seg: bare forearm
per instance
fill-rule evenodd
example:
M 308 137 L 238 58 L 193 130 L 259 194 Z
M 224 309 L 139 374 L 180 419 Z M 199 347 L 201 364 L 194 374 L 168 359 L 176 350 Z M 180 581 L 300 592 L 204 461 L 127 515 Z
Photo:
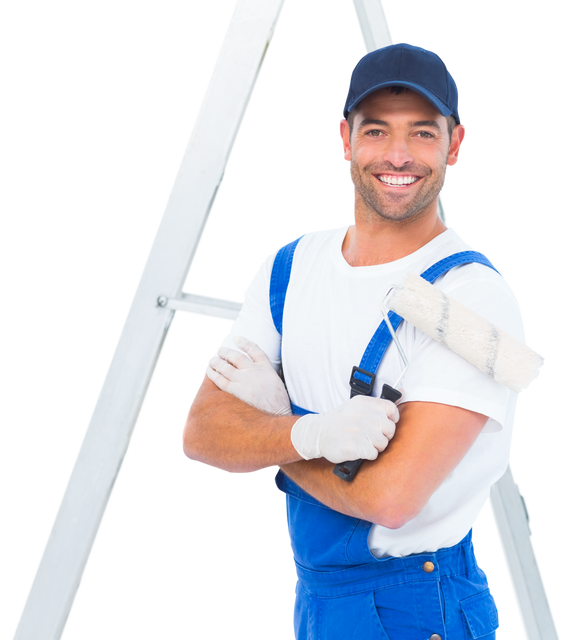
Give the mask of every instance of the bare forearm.
M 230 471 L 241 472 L 253 471 L 270 466 L 290 463 L 302 459 L 291 443 L 290 434 L 291 428 L 296 419 L 292 416 L 276 417 L 263 412 L 218 389 L 210 380 L 205 379 L 189 412 L 184 431 L 183 444 L 185 453 L 189 458 Z
M 394 524 L 377 508 L 383 497 L 383 488 L 375 483 L 373 487 L 377 486 L 376 495 L 372 497 L 372 473 L 381 460 L 364 461 L 358 473 L 351 482 L 346 482 L 333 473 L 335 465 L 324 458 L 319 458 L 315 460 L 305 460 L 279 466 L 281 470 L 307 493 L 335 511 L 357 518 L 392 528 Z

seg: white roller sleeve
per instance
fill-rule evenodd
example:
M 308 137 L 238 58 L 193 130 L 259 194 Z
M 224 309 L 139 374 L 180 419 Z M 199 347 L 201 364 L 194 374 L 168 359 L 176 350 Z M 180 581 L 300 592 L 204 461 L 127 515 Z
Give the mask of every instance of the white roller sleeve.
M 400 286 L 396 286 L 386 305 L 431 338 L 441 343 L 491 377 L 497 382 L 516 392 L 520 392 L 536 377 L 544 359 L 528 347 L 457 301 L 449 297 L 436 287 L 417 275 L 409 274 Z

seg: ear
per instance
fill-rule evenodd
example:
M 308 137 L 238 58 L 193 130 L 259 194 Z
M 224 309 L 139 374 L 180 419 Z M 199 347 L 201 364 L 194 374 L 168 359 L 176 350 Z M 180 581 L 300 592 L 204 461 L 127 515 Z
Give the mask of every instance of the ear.
M 342 139 L 343 143 L 344 155 L 344 159 L 350 161 L 351 159 L 350 129 L 348 121 L 344 119 L 340 123 L 340 132 Z
M 460 147 L 465 135 L 465 129 L 463 125 L 457 125 L 454 129 L 451 136 L 451 140 L 448 154 L 447 165 L 452 166 L 457 163 Z

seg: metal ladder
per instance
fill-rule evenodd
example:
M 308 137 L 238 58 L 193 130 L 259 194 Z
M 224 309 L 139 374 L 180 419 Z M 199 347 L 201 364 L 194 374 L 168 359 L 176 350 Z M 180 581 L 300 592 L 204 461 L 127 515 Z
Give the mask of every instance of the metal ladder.
M 228 159 L 273 32 L 284 0 L 239 0 L 192 135 L 103 387 L 69 482 L 15 635 L 15 640 L 56 640 L 60 638 L 110 495 L 124 456 L 163 343 L 176 309 L 233 319 L 238 313 L 240 304 L 181 292 Z M 509 469 L 492 489 L 491 501 L 516 591 L 529 640 L 558 640 L 531 543 L 527 512 Z M 353 0 L 368 52 L 392 43 L 380 0 Z

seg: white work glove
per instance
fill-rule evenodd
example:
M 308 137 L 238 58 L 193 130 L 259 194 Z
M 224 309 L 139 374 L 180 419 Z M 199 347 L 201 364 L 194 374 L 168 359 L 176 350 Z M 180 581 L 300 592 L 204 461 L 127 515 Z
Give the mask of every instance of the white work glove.
M 399 419 L 399 412 L 395 404 L 387 400 L 360 395 L 353 398 L 330 412 L 322 414 L 308 414 L 299 419 L 292 427 L 291 436 L 292 443 L 299 454 L 306 460 L 323 457 L 334 463 L 363 459 L 375 460 L 380 452 L 384 450 L 395 433 L 395 424 Z
M 224 391 L 257 408 L 270 414 L 279 416 L 291 415 L 291 408 L 288 394 L 283 383 L 264 352 L 256 344 L 241 336 L 233 336 L 236 345 L 248 355 L 235 350 L 223 347 L 218 350 L 217 355 L 210 360 L 207 375 L 211 381 Z

